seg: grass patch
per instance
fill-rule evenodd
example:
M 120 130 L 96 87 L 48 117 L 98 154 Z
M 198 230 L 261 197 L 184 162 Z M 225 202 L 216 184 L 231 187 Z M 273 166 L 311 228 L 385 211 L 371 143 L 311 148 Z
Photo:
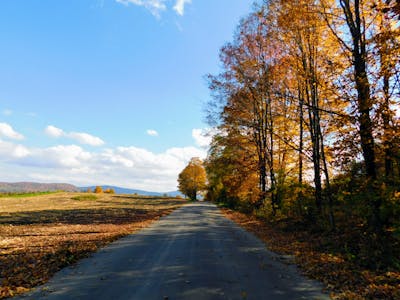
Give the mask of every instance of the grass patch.
M 96 200 L 99 198 L 95 195 L 91 194 L 85 194 L 81 195 L 75 196 L 70 199 L 80 201 L 91 200 Z
M 129 195 L 121 195 L 99 194 L 91 201 L 77 201 L 71 198 L 77 197 L 76 193 L 59 193 L 42 195 L 33 198 L 23 198 L 5 197 L 0 202 L 0 298 L 5 298 L 28 291 L 32 287 L 45 283 L 56 272 L 66 266 L 71 264 L 113 241 L 123 236 L 137 231 L 186 203 L 185 201 L 174 198 L 155 198 L 149 199 L 139 198 Z
M 44 195 L 54 194 L 56 193 L 60 193 L 60 191 L 47 191 L 43 192 L 35 192 L 17 193 L 12 192 L 4 193 L 0 193 L 0 198 L 17 198 L 34 197 Z

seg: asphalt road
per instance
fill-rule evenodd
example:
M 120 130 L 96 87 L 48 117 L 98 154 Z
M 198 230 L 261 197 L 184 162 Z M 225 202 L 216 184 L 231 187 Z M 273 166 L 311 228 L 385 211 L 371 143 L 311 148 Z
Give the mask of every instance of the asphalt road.
M 155 299 L 258 299 L 330 299 L 327 295 L 321 293 L 322 286 L 318 283 L 301 277 L 295 267 L 286 263 L 284 258 L 267 250 L 261 241 L 222 216 L 214 205 L 207 203 L 194 203 L 183 207 L 138 233 L 126 237 L 101 250 L 92 256 L 79 262 L 76 266 L 62 270 L 47 284 L 24 296 L 19 299 L 94 299 L 99 300 L 136 299 L 140 300 Z

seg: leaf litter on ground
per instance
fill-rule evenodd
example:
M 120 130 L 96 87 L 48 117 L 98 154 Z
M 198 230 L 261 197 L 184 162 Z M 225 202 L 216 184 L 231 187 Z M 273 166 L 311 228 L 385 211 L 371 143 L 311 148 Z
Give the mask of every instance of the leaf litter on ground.
M 121 237 L 132 233 L 150 225 L 154 221 L 183 205 L 184 201 L 173 198 L 159 198 L 141 197 L 126 195 L 111 195 L 101 194 L 94 197 L 80 197 L 73 193 L 59 193 L 26 198 L 0 198 L 0 299 L 7 298 L 27 291 L 33 287 L 45 283 L 60 269 L 75 263 L 80 259 L 88 256 L 100 248 Z
M 326 291 L 329 291 L 332 299 L 353 299 L 357 300 L 366 299 L 400 299 L 400 272 L 396 270 L 389 271 L 385 270 L 376 270 L 364 267 L 351 257 L 347 257 L 339 253 L 335 247 L 340 247 L 343 243 L 343 239 L 352 239 L 344 234 L 337 237 L 335 241 L 327 243 L 327 239 L 319 234 L 306 229 L 302 230 L 298 228 L 294 229 L 277 223 L 270 223 L 254 216 L 224 208 L 220 208 L 224 215 L 249 231 L 255 234 L 259 238 L 264 241 L 270 250 L 285 255 L 289 255 L 294 257 L 294 261 L 306 276 L 321 281 L 326 287 Z

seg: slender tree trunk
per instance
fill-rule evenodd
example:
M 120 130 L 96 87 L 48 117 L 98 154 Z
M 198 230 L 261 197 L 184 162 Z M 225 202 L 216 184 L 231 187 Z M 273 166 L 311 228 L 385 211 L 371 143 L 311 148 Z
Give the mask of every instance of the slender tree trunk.
M 274 215 L 276 214 L 276 212 L 280 205 L 277 195 L 277 182 L 275 173 L 274 162 L 274 140 L 273 136 L 274 124 L 273 120 L 272 111 L 271 99 L 268 95 L 267 99 L 266 108 L 265 114 L 266 112 L 266 118 L 268 137 L 269 141 L 268 154 L 268 162 L 270 174 L 271 190 L 271 202 Z
M 333 202 L 332 192 L 330 182 L 330 178 L 327 163 L 325 154 L 324 139 L 321 129 L 320 130 L 319 134 L 321 141 L 321 159 L 322 159 L 325 178 L 325 189 L 328 200 L 328 213 L 329 221 L 332 231 L 336 231 L 336 224 L 334 215 Z
M 297 196 L 299 211 L 300 216 L 303 212 L 302 205 L 303 207 L 303 190 L 302 192 L 303 186 L 303 151 L 304 127 L 303 129 L 304 123 L 303 108 L 304 96 L 304 92 L 301 90 L 300 83 L 298 89 L 299 105 L 299 155 L 298 159 L 299 163 L 298 162 L 299 167 L 298 172 L 299 191 Z
M 375 159 L 375 143 L 373 135 L 373 123 L 371 119 L 370 113 L 372 109 L 372 100 L 370 94 L 370 86 L 367 71 L 367 54 L 366 50 L 367 42 L 365 34 L 365 21 L 361 14 L 361 5 L 360 0 L 356 0 L 352 3 L 348 0 L 340 0 L 340 4 L 345 15 L 347 25 L 351 35 L 352 41 L 351 50 L 353 61 L 353 70 L 357 93 L 357 107 L 359 115 L 358 121 L 359 123 L 359 132 L 367 178 L 367 194 L 370 198 L 370 206 L 372 210 L 372 225 L 377 232 L 382 232 L 382 223 L 380 213 L 381 211 L 382 201 L 375 186 L 374 187 L 377 177 L 377 169 Z
M 318 117 L 318 105 L 316 97 L 317 93 L 315 89 L 316 87 L 316 83 L 314 75 L 313 64 L 310 49 L 308 49 L 309 54 L 303 53 L 303 67 L 306 78 L 305 79 L 305 92 L 307 101 L 309 122 L 309 128 L 312 146 L 312 158 L 314 174 L 315 196 L 315 203 L 317 210 L 318 214 L 322 214 L 322 191 L 321 172 L 320 141 L 318 133 L 319 120 Z
M 383 112 L 382 119 L 383 117 L 384 135 L 384 140 L 385 166 L 385 174 L 386 180 L 389 184 L 393 185 L 394 181 L 394 172 L 393 151 L 393 146 L 391 142 L 392 137 L 391 136 L 391 132 L 390 127 L 391 129 L 390 119 L 391 121 L 390 113 L 390 109 L 389 105 L 390 101 L 389 85 L 390 77 L 388 74 L 383 74 L 383 83 L 384 103 Z
M 361 5 L 360 0 L 354 0 L 354 5 L 352 10 L 350 0 L 339 0 L 346 18 L 346 22 L 350 30 L 352 41 L 352 52 L 354 72 L 357 94 L 357 102 L 359 114 L 359 133 L 361 141 L 361 146 L 364 158 L 367 175 L 371 181 L 375 181 L 377 177 L 375 157 L 375 149 L 373 133 L 373 127 L 370 112 L 372 108 L 372 102 L 370 96 L 370 86 L 368 76 L 366 71 L 367 57 L 366 48 L 365 27 L 361 15 Z
M 391 26 L 385 20 L 385 13 L 382 12 L 381 20 L 380 25 L 380 40 L 379 51 L 381 67 L 381 72 L 383 87 L 382 86 L 383 96 L 382 110 L 383 132 L 384 160 L 385 166 L 385 172 L 386 182 L 393 186 L 394 182 L 394 160 L 393 158 L 394 154 L 392 142 L 391 129 L 390 99 L 391 98 L 390 91 L 390 80 L 391 76 L 390 63 L 391 58 L 389 52 L 388 40 L 388 35 L 387 28 Z

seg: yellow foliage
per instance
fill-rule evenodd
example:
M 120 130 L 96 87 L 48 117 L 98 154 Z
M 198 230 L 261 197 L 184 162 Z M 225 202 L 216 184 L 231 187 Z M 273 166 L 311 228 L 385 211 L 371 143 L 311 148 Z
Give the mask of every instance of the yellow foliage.
M 192 200 L 197 200 L 197 194 L 202 191 L 206 189 L 206 172 L 203 166 L 203 162 L 198 158 L 196 157 L 191 159 L 189 163 L 179 175 L 178 180 L 179 186 L 179 190 L 188 197 Z
M 105 190 L 104 193 L 112 194 L 116 194 L 115 193 L 114 189 L 110 188 L 109 188 Z

